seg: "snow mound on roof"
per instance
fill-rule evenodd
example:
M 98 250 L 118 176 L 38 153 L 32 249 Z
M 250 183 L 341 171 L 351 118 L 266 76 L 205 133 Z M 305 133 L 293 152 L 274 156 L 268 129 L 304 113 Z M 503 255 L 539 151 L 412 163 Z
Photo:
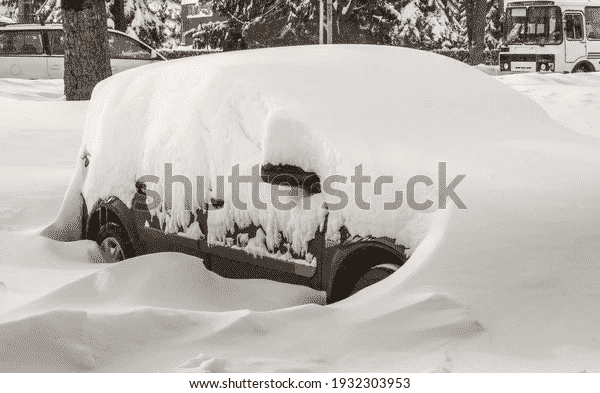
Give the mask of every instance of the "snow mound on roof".
M 159 177 L 157 182 L 148 186 L 160 193 L 170 226 L 186 228 L 199 203 L 224 188 L 225 206 L 219 214 L 212 214 L 209 237 L 210 242 L 223 241 L 227 229 L 252 223 L 264 227 L 269 248 L 285 227 L 294 250 L 303 252 L 324 217 L 323 201 L 330 205 L 328 237 L 335 240 L 342 225 L 355 235 L 390 236 L 413 252 L 430 228 L 438 209 L 439 162 L 447 162 L 447 185 L 457 174 L 467 175 L 456 191 L 472 187 L 471 181 L 494 178 L 494 188 L 528 179 L 531 168 L 520 152 L 524 149 L 545 150 L 539 143 L 553 137 L 572 143 L 574 134 L 551 120 L 537 104 L 506 86 L 476 70 L 443 56 L 402 48 L 351 45 L 276 48 L 189 58 L 128 71 L 103 81 L 95 88 L 88 115 L 80 154 L 91 153 L 90 166 L 82 187 L 89 209 L 95 200 L 114 195 L 131 205 L 135 181 L 146 174 Z M 260 200 L 268 205 L 263 210 L 253 205 L 250 183 L 240 185 L 240 200 L 249 204 L 245 210 L 231 204 L 232 186 L 227 180 L 237 167 L 241 175 L 251 175 L 253 166 L 268 163 L 294 164 L 318 172 L 322 180 L 335 174 L 346 183 L 333 183 L 332 188 L 343 191 L 350 197 L 345 208 L 332 209 L 341 199 L 329 192 L 306 197 L 287 212 L 273 207 L 270 184 L 259 184 Z M 171 175 L 182 175 L 189 179 L 193 190 L 187 199 L 183 184 L 174 183 L 172 206 L 165 205 L 165 163 L 172 163 Z M 415 175 L 426 175 L 435 182 L 430 186 L 416 185 L 414 199 L 418 203 L 431 200 L 431 206 L 421 211 L 407 205 L 407 181 Z M 372 183 L 363 187 L 363 199 L 372 205 L 366 208 L 355 201 L 355 186 L 349 181 L 359 167 Z M 398 191 L 402 192 L 403 204 L 393 210 L 386 210 L 383 203 L 394 201 Z M 380 176 L 393 177 L 377 191 L 371 184 Z

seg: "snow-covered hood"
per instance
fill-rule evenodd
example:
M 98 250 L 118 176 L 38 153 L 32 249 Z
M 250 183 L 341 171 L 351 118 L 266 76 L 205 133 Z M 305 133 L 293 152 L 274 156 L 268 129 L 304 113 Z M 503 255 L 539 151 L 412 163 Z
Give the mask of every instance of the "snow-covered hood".
M 146 174 L 161 178 L 154 188 L 164 195 L 164 163 L 172 163 L 172 175 L 184 175 L 194 183 L 199 175 L 207 180 L 198 195 L 206 199 L 215 193 L 218 175 L 229 175 L 237 163 L 242 174 L 250 174 L 253 164 L 292 164 L 319 174 L 322 180 L 336 174 L 347 178 L 346 184 L 335 183 L 334 188 L 345 191 L 350 201 L 345 209 L 329 211 L 328 237 L 335 240 L 342 224 L 353 234 L 391 237 L 414 252 L 436 220 L 446 221 L 449 214 L 466 214 L 490 193 L 545 189 L 550 184 L 571 184 L 570 175 L 577 174 L 597 185 L 599 148 L 596 139 L 580 136 L 554 122 L 530 99 L 480 72 L 448 58 L 416 50 L 375 46 L 336 45 L 277 48 L 210 55 L 172 61 L 128 71 L 107 79 L 96 86 L 88 112 L 80 156 L 91 154 L 82 192 L 88 202 L 113 195 L 130 204 L 135 191 L 135 181 Z M 286 212 L 274 209 L 269 198 L 270 185 L 261 184 L 261 199 L 269 208 L 240 210 L 230 204 L 231 186 L 225 178 L 225 208 L 211 214 L 210 241 L 222 241 L 226 228 L 253 223 L 265 228 L 268 246 L 274 243 L 276 234 L 282 231 L 297 250 L 303 250 L 324 218 L 323 202 L 335 205 L 340 199 L 324 192 L 310 197 L 310 209 L 295 208 Z M 467 209 L 458 211 L 450 198 L 445 209 L 438 209 L 439 162 L 446 163 L 446 186 L 458 175 L 465 175 L 455 190 Z M 433 185 L 418 184 L 415 188 L 415 202 L 433 201 L 427 210 L 417 210 L 406 202 L 408 179 L 422 174 L 433 180 Z M 350 179 L 359 164 L 372 183 L 363 187 L 363 199 L 372 205 L 363 210 L 354 202 L 355 188 Z M 189 221 L 182 187 L 175 185 L 171 216 L 184 228 Z M 374 181 L 380 176 L 393 176 L 393 184 L 382 185 L 382 196 L 375 195 Z M 394 201 L 394 191 L 403 191 L 402 207 L 386 211 L 383 203 Z M 250 201 L 250 188 L 241 186 L 242 201 Z M 194 207 L 198 197 L 194 188 Z

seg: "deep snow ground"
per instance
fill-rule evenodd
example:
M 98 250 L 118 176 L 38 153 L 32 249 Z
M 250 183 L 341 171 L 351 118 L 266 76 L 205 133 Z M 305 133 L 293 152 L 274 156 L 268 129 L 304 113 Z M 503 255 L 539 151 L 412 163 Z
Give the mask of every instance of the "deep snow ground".
M 61 100 L 61 82 L 0 80 L 0 285 L 0 371 L 171 371 L 175 372 L 366 371 L 529 371 L 600 372 L 600 296 L 596 284 L 599 280 L 597 218 L 585 216 L 598 207 L 597 181 L 584 186 L 585 194 L 565 196 L 558 192 L 546 195 L 549 208 L 514 233 L 514 223 L 531 212 L 526 209 L 505 209 L 509 196 L 500 194 L 487 196 L 482 208 L 474 209 L 481 219 L 480 226 L 461 233 L 441 231 L 439 238 L 432 237 L 428 255 L 413 255 L 414 266 L 406 275 L 388 280 L 336 305 L 323 307 L 320 292 L 267 281 L 229 281 L 204 270 L 198 260 L 181 254 L 162 254 L 140 257 L 121 264 L 105 265 L 93 241 L 62 243 L 39 236 L 41 229 L 55 218 L 68 185 L 80 143 L 87 103 L 69 103 Z M 600 77 L 596 74 L 571 75 L 515 75 L 496 78 L 536 100 L 554 119 L 580 133 L 600 138 Z M 522 258 L 530 240 L 553 247 L 544 249 L 541 260 Z M 460 226 L 473 224 L 463 216 L 454 214 L 447 225 Z M 564 265 L 573 249 L 581 253 L 578 266 Z M 450 262 L 454 257 L 473 262 L 457 270 Z M 492 231 L 484 225 L 491 214 L 501 226 Z M 478 246 L 469 233 L 484 233 L 486 242 Z M 454 242 L 472 245 L 470 250 L 452 248 Z M 446 263 L 420 265 L 428 259 Z M 493 256 L 487 261 L 480 258 L 487 253 Z M 575 217 L 570 221 L 553 220 L 558 218 Z

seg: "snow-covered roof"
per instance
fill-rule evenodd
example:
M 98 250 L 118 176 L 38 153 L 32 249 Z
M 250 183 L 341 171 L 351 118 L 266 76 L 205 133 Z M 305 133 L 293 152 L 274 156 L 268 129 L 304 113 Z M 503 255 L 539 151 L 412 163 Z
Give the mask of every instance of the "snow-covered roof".
M 328 234 L 332 239 L 343 224 L 354 234 L 392 237 L 412 250 L 421 242 L 435 217 L 446 212 L 438 209 L 438 162 L 447 162 L 448 183 L 459 174 L 467 175 L 458 188 L 468 195 L 469 188 L 501 189 L 527 183 L 530 179 L 570 168 L 536 161 L 535 154 L 553 154 L 582 138 L 554 122 L 531 100 L 477 70 L 452 59 L 422 51 L 393 47 L 349 45 L 327 45 L 253 50 L 183 59 L 120 73 L 96 85 L 90 104 L 81 153 L 90 152 L 92 159 L 82 191 L 90 207 L 96 199 L 115 195 L 129 204 L 135 192 L 134 181 L 144 175 L 155 175 L 161 179 L 156 189 L 163 193 L 164 163 L 172 163 L 172 173 L 184 175 L 193 182 L 199 176 L 206 178 L 205 189 L 193 194 L 205 199 L 217 189 L 217 176 L 227 176 L 238 163 L 242 174 L 251 174 L 251 166 L 268 163 L 296 165 L 320 175 L 322 180 L 333 175 L 346 177 L 346 184 L 334 183 L 331 187 L 345 191 L 350 198 L 347 208 L 334 210 L 330 208 Z M 225 181 L 225 208 L 212 213 L 211 238 L 219 240 L 235 221 L 242 227 L 253 223 L 266 229 L 268 244 L 280 230 L 301 250 L 320 224 L 323 201 L 331 206 L 341 201 L 337 196 L 321 193 L 309 198 L 311 208 L 280 212 L 270 206 L 265 212 L 250 206 L 245 212 L 229 204 L 231 185 Z M 359 165 L 372 182 L 380 176 L 393 176 L 393 184 L 383 186 L 383 196 L 376 195 L 372 187 L 363 187 L 363 200 L 373 202 L 367 211 L 354 202 L 355 190 L 350 180 Z M 424 212 L 407 205 L 407 183 L 413 176 L 428 175 L 436 184 L 416 186 L 414 200 L 435 202 Z M 183 228 L 189 223 L 182 187 L 175 186 L 172 215 Z M 404 204 L 395 210 L 386 210 L 382 203 L 394 201 L 395 191 L 403 192 Z M 261 184 L 261 201 L 269 201 L 269 187 Z M 241 187 L 241 200 L 250 201 L 250 188 Z M 468 206 L 478 203 L 476 197 L 462 201 Z M 454 203 L 448 199 L 448 209 L 454 209 Z

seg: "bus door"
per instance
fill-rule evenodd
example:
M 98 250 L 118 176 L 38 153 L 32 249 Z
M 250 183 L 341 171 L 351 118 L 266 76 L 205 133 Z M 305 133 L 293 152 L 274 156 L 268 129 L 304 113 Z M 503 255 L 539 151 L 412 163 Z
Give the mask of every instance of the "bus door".
M 567 11 L 564 15 L 565 43 L 565 63 L 574 63 L 578 60 L 586 57 L 586 42 L 585 38 L 583 13 L 575 11 Z

